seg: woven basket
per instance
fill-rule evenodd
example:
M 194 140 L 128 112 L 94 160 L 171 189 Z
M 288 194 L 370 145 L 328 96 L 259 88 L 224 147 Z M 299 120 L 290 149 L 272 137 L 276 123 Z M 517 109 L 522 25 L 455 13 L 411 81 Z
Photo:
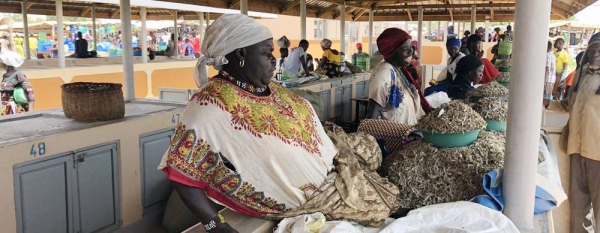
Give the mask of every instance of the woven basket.
M 65 115 L 70 118 L 82 121 L 102 121 L 119 119 L 124 117 L 125 113 L 125 107 L 122 89 L 122 84 L 112 83 L 75 82 L 75 83 L 62 84 L 62 104 Z

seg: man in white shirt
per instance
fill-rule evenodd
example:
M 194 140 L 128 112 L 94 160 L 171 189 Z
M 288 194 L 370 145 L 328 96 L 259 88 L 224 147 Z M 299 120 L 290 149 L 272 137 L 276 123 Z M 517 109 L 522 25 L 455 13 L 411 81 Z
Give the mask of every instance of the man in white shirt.
M 282 65 L 284 73 L 284 76 L 287 76 L 291 78 L 296 77 L 303 71 L 306 77 L 310 76 L 310 73 L 308 69 L 308 64 L 309 60 L 307 60 L 307 56 L 306 52 L 309 46 L 308 40 L 301 40 L 298 47 L 292 49 L 291 52 Z
M 552 99 L 552 92 L 554 88 L 556 79 L 556 58 L 552 50 L 552 44 L 549 40 L 548 43 L 547 57 L 546 64 L 546 70 L 545 74 L 546 74 L 544 90 L 544 98 L 547 99 Z M 558 98 L 556 95 L 554 98 Z

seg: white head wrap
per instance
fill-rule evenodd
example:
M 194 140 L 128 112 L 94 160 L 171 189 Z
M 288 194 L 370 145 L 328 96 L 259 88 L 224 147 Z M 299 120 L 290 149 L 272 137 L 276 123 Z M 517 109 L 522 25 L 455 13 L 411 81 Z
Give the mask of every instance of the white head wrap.
M 0 61 L 4 64 L 8 66 L 12 66 L 16 68 L 20 67 L 23 63 L 24 62 L 23 57 L 19 54 L 15 52 L 11 51 L 6 51 L 2 50 L 1 52 L 0 50 Z
M 247 47 L 272 38 L 273 37 L 269 29 L 255 20 L 245 15 L 239 14 L 225 14 L 220 17 L 211 24 L 206 30 L 205 36 L 201 49 L 202 55 L 196 65 L 196 69 L 194 74 L 195 82 L 199 88 L 208 81 L 207 66 L 214 66 L 214 69 L 221 70 L 223 65 L 228 64 L 228 60 L 224 57 L 239 48 Z

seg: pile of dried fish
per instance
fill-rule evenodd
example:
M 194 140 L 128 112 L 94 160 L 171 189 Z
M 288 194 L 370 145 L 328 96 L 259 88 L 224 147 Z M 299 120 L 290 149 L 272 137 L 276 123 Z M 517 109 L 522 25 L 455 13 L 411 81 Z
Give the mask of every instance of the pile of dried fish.
M 351 63 L 346 61 L 345 64 L 346 67 L 350 69 L 350 70 L 353 74 L 358 73 L 362 73 L 363 71 L 360 67 L 356 66 Z
M 491 82 L 483 85 L 469 92 L 468 95 L 472 97 L 493 97 L 508 96 L 509 92 L 509 90 L 504 86 L 495 81 Z
M 400 188 L 398 198 L 402 208 L 417 208 L 429 205 L 459 201 L 465 201 L 484 193 L 482 186 L 482 180 L 485 173 L 503 167 L 504 149 L 504 140 L 502 134 L 482 131 L 476 141 L 469 146 L 453 148 L 437 148 L 422 140 L 411 143 L 405 148 L 394 153 L 384 162 L 384 168 L 388 173 L 388 179 Z
M 511 65 L 511 59 L 509 58 L 501 60 L 500 60 L 496 63 L 496 67 L 510 67 Z
M 480 114 L 483 118 L 487 120 L 506 121 L 507 119 L 508 106 L 508 102 L 494 97 L 485 97 L 478 101 L 473 107 L 474 110 Z
M 499 76 L 495 79 L 495 81 L 500 82 L 510 82 L 510 72 L 501 72 Z
M 466 132 L 485 128 L 486 124 L 485 120 L 469 106 L 460 101 L 454 100 L 445 104 L 444 104 L 430 113 L 420 119 L 416 127 L 418 130 L 428 132 L 445 133 Z

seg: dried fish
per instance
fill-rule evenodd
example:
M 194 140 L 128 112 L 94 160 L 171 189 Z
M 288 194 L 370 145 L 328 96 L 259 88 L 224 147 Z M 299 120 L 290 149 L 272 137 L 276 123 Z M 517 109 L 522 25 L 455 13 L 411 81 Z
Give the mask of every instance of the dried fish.
M 388 179 L 400 188 L 400 193 L 398 197 L 402 208 L 415 208 L 435 204 L 467 200 L 483 193 L 482 183 L 483 175 L 491 170 L 501 168 L 503 164 L 504 152 L 504 142 L 503 133 L 498 133 L 482 131 L 477 141 L 467 147 L 449 148 L 437 148 L 422 140 L 408 144 L 405 148 L 392 154 L 384 163 L 384 168 L 388 173 Z
M 502 85 L 495 81 L 491 82 L 483 85 L 469 92 L 468 95 L 471 97 L 501 97 L 503 96 L 508 97 L 509 91 L 506 87 Z
M 472 108 L 481 115 L 484 119 L 488 120 L 507 121 L 508 102 L 494 97 L 485 97 L 477 102 Z
M 416 127 L 416 128 L 421 131 L 443 133 L 449 133 L 473 131 L 474 130 L 486 128 L 486 123 L 484 119 L 468 105 L 461 101 L 457 100 L 450 101 L 452 102 L 444 104 L 430 113 L 420 119 Z
M 510 72 L 501 72 L 499 76 L 495 79 L 495 81 L 500 82 L 510 82 Z

